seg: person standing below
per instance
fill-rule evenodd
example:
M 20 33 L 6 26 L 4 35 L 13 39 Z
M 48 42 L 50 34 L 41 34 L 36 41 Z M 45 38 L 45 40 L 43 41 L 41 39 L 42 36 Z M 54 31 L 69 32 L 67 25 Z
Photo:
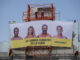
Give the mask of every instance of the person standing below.
M 19 36 L 19 28 L 15 27 L 14 30 L 14 36 L 10 39 L 13 40 L 23 40 L 23 38 Z
M 62 34 L 63 30 L 63 27 L 59 25 L 59 27 L 58 25 L 56 29 L 57 31 L 57 35 L 53 37 L 55 38 L 66 39 L 68 38 Z

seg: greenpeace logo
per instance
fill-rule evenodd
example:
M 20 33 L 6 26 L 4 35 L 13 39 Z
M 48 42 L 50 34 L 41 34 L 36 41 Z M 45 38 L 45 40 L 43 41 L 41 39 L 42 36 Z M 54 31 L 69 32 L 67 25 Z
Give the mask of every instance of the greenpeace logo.
M 54 43 L 57 43 L 66 44 L 66 42 L 55 41 Z

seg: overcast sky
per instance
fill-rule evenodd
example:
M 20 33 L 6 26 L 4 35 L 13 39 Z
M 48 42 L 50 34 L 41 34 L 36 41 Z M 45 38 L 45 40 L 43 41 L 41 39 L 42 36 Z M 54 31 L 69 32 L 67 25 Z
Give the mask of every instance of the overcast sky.
M 56 13 L 59 12 L 60 12 L 61 18 L 60 19 L 66 21 L 73 21 L 75 18 L 79 23 L 80 21 L 80 0 L 0 0 L 0 39 L 1 37 L 0 42 L 4 42 L 8 41 L 9 37 L 9 26 L 8 22 L 10 21 L 14 21 L 15 20 L 17 22 L 22 22 L 22 17 L 23 11 L 26 11 L 27 9 L 27 4 L 40 4 L 53 3 L 53 4 L 56 9 Z M 60 17 L 56 16 L 56 20 L 58 20 L 59 18 Z

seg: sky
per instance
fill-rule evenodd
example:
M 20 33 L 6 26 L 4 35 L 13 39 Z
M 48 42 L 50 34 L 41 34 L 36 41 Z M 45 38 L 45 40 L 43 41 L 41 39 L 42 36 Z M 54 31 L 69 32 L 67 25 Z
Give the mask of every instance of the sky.
M 61 20 L 66 21 L 72 21 L 76 19 L 79 23 L 80 21 L 80 0 L 0 0 L 0 42 L 5 42 L 9 41 L 9 21 L 15 21 L 19 23 L 23 22 L 22 21 L 22 18 L 23 12 L 27 10 L 27 5 L 30 4 L 42 4 L 53 3 L 54 6 L 56 10 L 55 13 L 61 12 L 60 13 L 60 20 L 63 21 Z M 56 15 L 56 20 L 59 20 L 59 18 L 57 14 Z M 79 25 L 80 27 L 80 24 Z

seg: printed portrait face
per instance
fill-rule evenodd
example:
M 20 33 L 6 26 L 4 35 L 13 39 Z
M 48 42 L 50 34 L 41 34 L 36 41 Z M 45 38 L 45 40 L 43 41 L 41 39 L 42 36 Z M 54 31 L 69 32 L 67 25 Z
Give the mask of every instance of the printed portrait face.
M 57 26 L 57 32 L 58 34 L 62 34 L 63 30 L 62 26 Z
M 44 35 L 45 34 L 47 33 L 47 29 L 48 29 L 47 25 L 44 24 L 42 27 L 42 31 Z
M 29 35 L 32 35 L 34 30 L 33 29 L 32 27 L 29 27 L 28 32 Z
M 14 28 L 14 36 L 18 36 L 19 32 L 19 30 L 16 26 L 16 28 Z

